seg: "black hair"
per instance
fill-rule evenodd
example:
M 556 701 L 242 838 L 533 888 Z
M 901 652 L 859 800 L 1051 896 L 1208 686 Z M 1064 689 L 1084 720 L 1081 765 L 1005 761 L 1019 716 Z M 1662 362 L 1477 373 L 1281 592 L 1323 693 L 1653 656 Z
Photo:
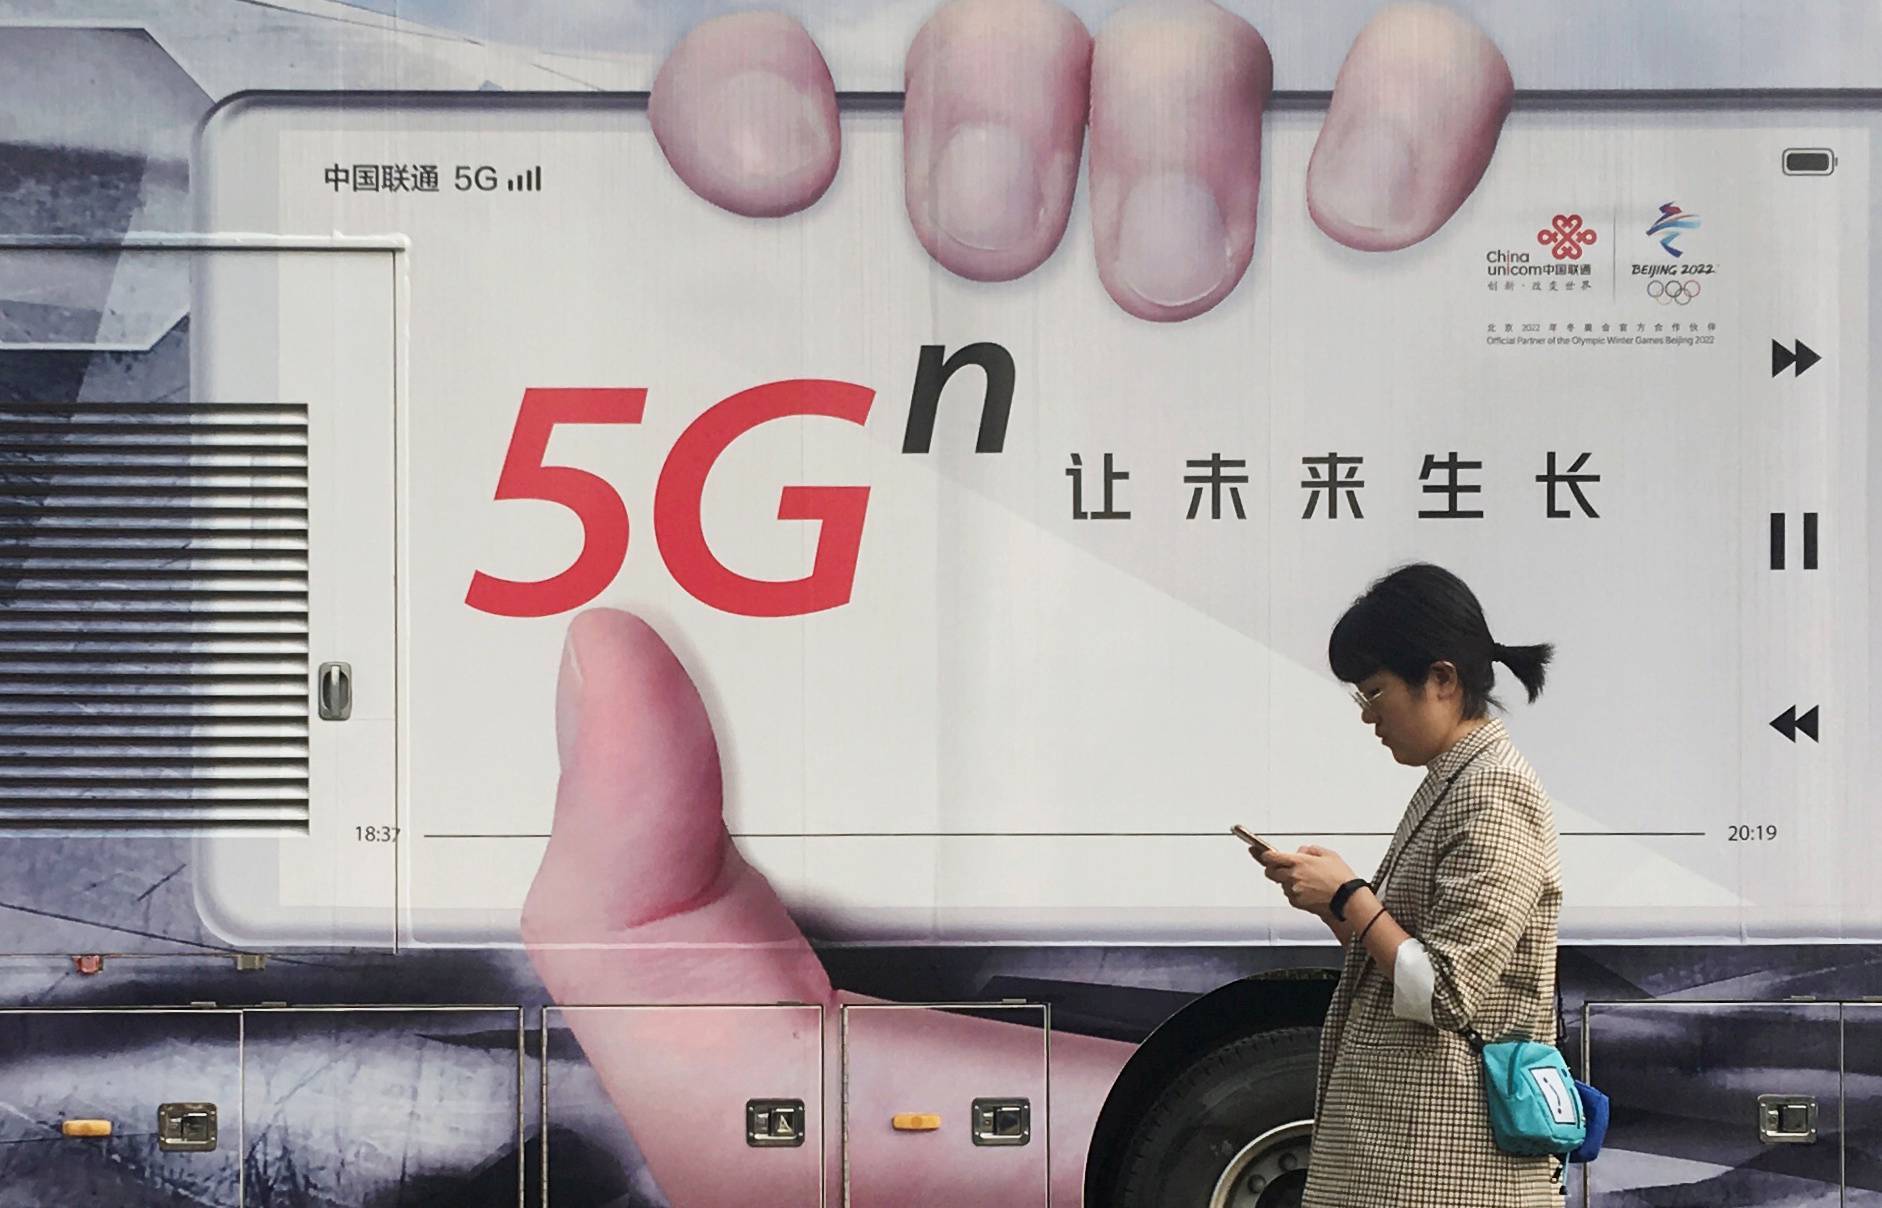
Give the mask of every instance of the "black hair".
M 1554 648 L 1549 643 L 1508 648 L 1493 640 L 1478 599 L 1461 579 L 1443 568 L 1427 563 L 1404 565 L 1377 581 L 1348 608 L 1330 633 L 1328 661 L 1338 679 L 1356 684 L 1383 669 L 1392 672 L 1416 689 L 1423 686 L 1434 663 L 1445 660 L 1456 666 L 1464 694 L 1464 719 L 1484 718 L 1490 706 L 1503 707 L 1490 692 L 1494 682 L 1493 661 L 1505 663 L 1526 689 L 1531 703 L 1539 696 Z

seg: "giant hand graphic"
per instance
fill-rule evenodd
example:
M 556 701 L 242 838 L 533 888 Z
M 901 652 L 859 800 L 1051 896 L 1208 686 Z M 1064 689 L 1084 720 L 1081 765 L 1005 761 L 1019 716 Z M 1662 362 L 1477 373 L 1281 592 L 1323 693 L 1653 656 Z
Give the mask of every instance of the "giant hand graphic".
M 1268 47 L 1254 27 L 1208 0 L 1145 0 L 1122 7 L 1092 39 L 1078 19 L 1053 0 L 954 0 L 940 8 L 917 35 L 905 62 L 905 203 L 915 234 L 940 265 L 967 278 L 999 282 L 1025 276 L 1049 257 L 1065 232 L 1089 125 L 1091 204 L 1100 277 L 1119 307 L 1145 320 L 1180 321 L 1209 311 L 1233 290 L 1250 263 L 1255 239 L 1261 117 L 1273 79 Z M 1468 20 L 1435 5 L 1402 4 L 1384 8 L 1360 32 L 1339 75 L 1305 183 L 1310 210 L 1323 232 L 1344 245 L 1371 252 L 1405 248 L 1436 232 L 1465 201 L 1489 164 L 1513 91 L 1509 68 L 1493 43 Z M 662 66 L 649 101 L 652 127 L 675 171 L 702 199 L 752 217 L 784 215 L 814 204 L 836 176 L 841 142 L 832 77 L 809 33 L 786 16 L 754 12 L 709 20 L 691 31 Z
M 1250 264 L 1255 240 L 1261 117 L 1273 76 L 1268 48 L 1254 27 L 1207 0 L 1129 3 L 1093 36 L 1054 0 L 951 0 L 918 33 L 906 59 L 905 202 L 914 233 L 940 266 L 976 281 L 1019 279 L 1046 261 L 1064 235 L 1089 127 L 1091 208 L 1100 279 L 1120 308 L 1145 320 L 1178 321 L 1206 313 L 1233 290 Z M 551 840 L 525 909 L 525 940 L 550 992 L 562 1003 L 810 1003 L 826 1007 L 825 1100 L 833 1133 L 840 1096 L 836 1008 L 864 1000 L 838 992 L 771 886 L 742 859 L 723 825 L 719 755 L 705 707 L 684 667 L 650 626 L 626 613 L 597 609 L 572 623 L 557 695 L 562 772 Z M 1390 252 L 1429 237 L 1461 207 L 1488 166 L 1513 92 L 1509 69 L 1493 43 L 1469 21 L 1436 6 L 1409 4 L 1384 8 L 1360 32 L 1341 71 L 1304 184 L 1312 217 L 1328 236 L 1354 249 Z M 683 39 L 660 71 L 649 106 L 654 131 L 674 171 L 704 200 L 755 219 L 785 215 L 814 204 L 837 174 L 841 144 L 832 77 L 809 33 L 786 16 L 750 12 L 704 22 Z M 717 1208 L 749 1199 L 748 1149 L 700 1094 L 684 1040 L 649 1047 L 590 1012 L 570 1016 L 578 1038 L 675 1208 Z M 1039 1038 L 1025 1028 L 935 1013 L 908 1034 L 905 1061 L 855 1077 L 893 1077 L 913 1104 L 1023 1062 Z M 1052 1043 L 1052 1193 L 1055 1204 L 1079 1204 L 1090 1129 L 1129 1046 L 1063 1034 Z M 987 1201 L 969 1163 L 946 1162 L 944 1148 L 925 1147 L 874 1186 L 899 1208 L 969 1208 Z M 826 1143 L 832 1197 L 840 1193 L 840 1145 Z

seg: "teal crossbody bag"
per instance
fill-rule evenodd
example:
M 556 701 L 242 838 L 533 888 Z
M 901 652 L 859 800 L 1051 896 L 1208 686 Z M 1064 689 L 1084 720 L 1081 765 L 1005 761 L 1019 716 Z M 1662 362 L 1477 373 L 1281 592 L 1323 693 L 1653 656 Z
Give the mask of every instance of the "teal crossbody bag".
M 1509 1154 L 1526 1156 L 1565 1155 L 1582 1146 L 1587 1134 L 1587 1123 L 1580 1095 L 1562 1053 L 1555 1046 L 1524 1038 L 1487 1042 L 1472 1027 L 1458 1030 L 1479 1057 L 1487 1111 L 1497 1148 Z M 1399 850 L 1401 855 L 1425 820 L 1435 814 L 1458 777 L 1482 752 L 1476 753 L 1455 772 Z M 1382 883 L 1389 875 L 1389 868 L 1378 877 Z
M 1480 1057 L 1487 1110 L 1496 1144 L 1504 1152 L 1519 1155 L 1563 1155 L 1578 1149 L 1586 1138 L 1587 1126 L 1580 1096 L 1562 1053 L 1553 1045 L 1522 1039 L 1487 1043 L 1471 1028 L 1461 1031 Z

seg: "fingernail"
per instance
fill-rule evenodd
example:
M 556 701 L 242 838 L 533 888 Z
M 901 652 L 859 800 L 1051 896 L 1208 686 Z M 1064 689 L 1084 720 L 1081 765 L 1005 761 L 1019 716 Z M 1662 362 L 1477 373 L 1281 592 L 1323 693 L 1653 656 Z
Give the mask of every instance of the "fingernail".
M 566 639 L 557 684 L 555 706 L 555 726 L 559 760 L 562 768 L 567 769 L 570 765 L 579 735 L 582 677 L 571 631 Z
M 1415 218 L 1414 165 L 1410 139 L 1402 129 L 1386 118 L 1356 121 L 1330 148 L 1316 175 L 1315 190 L 1317 204 L 1334 218 L 1353 226 L 1377 230 L 1396 230 Z
M 1195 301 L 1211 293 L 1228 273 L 1230 263 L 1227 233 L 1223 216 L 1212 192 L 1198 178 L 1182 173 L 1162 173 L 1144 177 L 1132 186 L 1122 206 L 1116 268 L 1123 283 L 1146 301 L 1163 306 L 1181 306 Z
M 707 111 L 711 126 L 723 143 L 728 158 L 741 175 L 763 181 L 792 176 L 821 161 L 828 151 L 828 133 L 816 102 L 783 77 L 767 71 L 747 71 L 730 77 L 718 88 Z
M 997 252 L 1018 245 L 1037 228 L 1044 210 L 1033 147 L 1010 128 L 1002 124 L 970 123 L 956 127 L 936 159 L 932 182 L 935 224 L 948 236 L 967 247 Z

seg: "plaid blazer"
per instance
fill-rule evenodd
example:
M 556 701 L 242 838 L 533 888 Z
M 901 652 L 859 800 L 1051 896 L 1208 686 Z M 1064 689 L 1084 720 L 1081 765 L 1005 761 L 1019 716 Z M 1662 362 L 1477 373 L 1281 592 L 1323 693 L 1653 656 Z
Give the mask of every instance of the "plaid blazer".
M 1561 886 L 1552 806 L 1533 770 L 1513 746 L 1502 723 L 1492 719 L 1429 764 L 1425 780 L 1411 800 L 1380 868 L 1389 873 L 1381 898 L 1395 920 L 1426 947 L 1435 977 L 1432 1026 L 1394 1016 L 1392 983 L 1358 944 L 1349 944 L 1321 1037 L 1315 1124 L 1304 1208 L 1553 1208 L 1561 1204 L 1555 1158 L 1510 1156 L 1496 1148 L 1488 1122 L 1478 1057 L 1455 1029 L 1470 1025 L 1489 1041 L 1519 1036 L 1553 1042 L 1556 1038 L 1553 996 Z M 1445 782 L 1463 769 L 1446 794 Z

